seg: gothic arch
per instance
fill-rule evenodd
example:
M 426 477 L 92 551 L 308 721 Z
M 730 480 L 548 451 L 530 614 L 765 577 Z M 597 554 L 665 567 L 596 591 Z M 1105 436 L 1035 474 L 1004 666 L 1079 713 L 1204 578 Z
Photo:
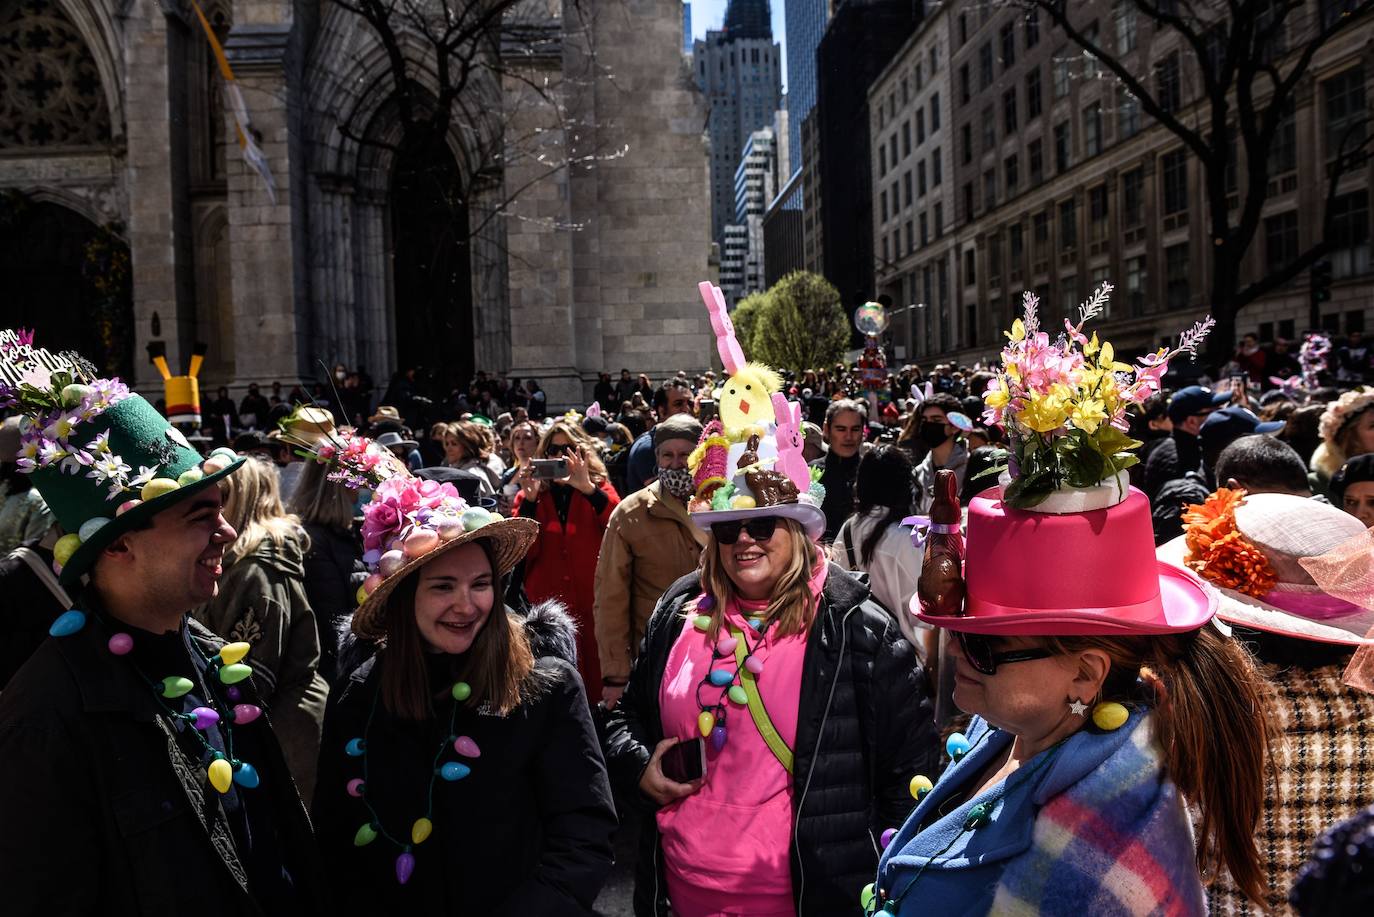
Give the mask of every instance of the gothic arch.
M 117 12 L 128 6 L 127 0 L 55 0 L 79 32 L 92 56 L 99 75 L 109 115 L 112 141 L 122 142 L 124 137 L 125 114 L 121 75 L 123 71 L 119 35 L 115 24 Z
M 33 203 L 43 202 L 55 204 L 79 215 L 96 226 L 110 226 L 116 234 L 127 242 L 127 230 L 121 225 L 111 207 L 102 207 L 102 203 L 109 204 L 109 201 L 100 201 L 93 196 L 80 194 L 77 189 L 45 185 L 19 189 L 23 195 Z

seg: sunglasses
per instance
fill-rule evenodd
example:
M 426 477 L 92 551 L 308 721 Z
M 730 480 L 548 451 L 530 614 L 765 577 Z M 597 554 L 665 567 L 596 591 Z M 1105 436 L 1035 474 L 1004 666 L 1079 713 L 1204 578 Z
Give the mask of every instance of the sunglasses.
M 546 450 L 546 456 L 559 456 L 566 455 L 572 452 L 575 447 L 570 444 L 558 444 L 554 443 L 549 445 Z
M 718 522 L 711 524 L 711 531 L 718 543 L 726 545 L 735 544 L 738 540 L 742 529 L 746 531 L 755 542 L 766 542 L 773 536 L 779 521 L 777 517 L 767 516 L 742 520 Z
M 962 653 L 975 671 L 985 675 L 995 675 L 999 665 L 1049 658 L 1055 654 L 1046 649 L 1040 648 L 1031 648 L 1001 652 L 996 652 L 991 638 L 980 634 L 957 632 Z

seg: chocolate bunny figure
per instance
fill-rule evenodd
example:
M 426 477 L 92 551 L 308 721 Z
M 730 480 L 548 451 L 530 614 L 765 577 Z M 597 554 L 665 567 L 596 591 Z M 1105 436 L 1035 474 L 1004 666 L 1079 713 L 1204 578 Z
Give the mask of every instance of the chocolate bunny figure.
M 763 507 L 798 502 L 799 490 L 788 476 L 779 472 L 760 468 L 752 468 L 744 474 L 746 484 L 754 496 L 757 506 Z M 758 463 L 759 436 L 751 435 L 747 447 L 738 460 L 738 467 L 747 468 Z

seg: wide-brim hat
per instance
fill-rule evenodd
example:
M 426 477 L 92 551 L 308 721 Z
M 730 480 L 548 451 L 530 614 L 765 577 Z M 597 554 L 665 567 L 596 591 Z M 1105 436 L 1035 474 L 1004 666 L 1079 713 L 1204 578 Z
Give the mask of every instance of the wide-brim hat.
M 1059 514 L 1016 509 L 1001 502 L 1001 487 L 993 487 L 969 502 L 965 557 L 966 596 L 962 614 L 934 615 L 922 612 L 918 595 L 912 598 L 910 610 L 922 622 L 956 631 L 1007 636 L 1152 635 L 1195 631 L 1213 618 L 1218 606 L 1217 595 L 1190 572 L 1155 559 L 1149 500 L 1132 487 L 1124 500 L 1108 508 Z
M 354 613 L 351 626 L 354 633 L 361 637 L 376 641 L 386 638 L 384 615 L 387 599 L 397 586 L 416 570 L 457 547 L 480 540 L 490 541 L 497 578 L 504 577 L 518 564 L 538 536 L 539 525 L 535 520 L 521 517 L 491 521 L 448 540 L 441 540 L 433 549 L 422 555 L 409 559 L 376 587 Z
M 1246 550 L 1263 555 L 1270 578 L 1262 584 L 1240 583 L 1233 575 L 1225 578 L 1243 589 L 1208 581 L 1208 586 L 1219 596 L 1218 617 L 1231 624 L 1308 641 L 1353 646 L 1374 644 L 1374 583 L 1370 583 L 1370 534 L 1358 519 L 1330 505 L 1287 493 L 1244 495 L 1233 508 L 1234 530 Z M 1179 569 L 1197 570 L 1205 581 L 1214 575 L 1208 560 L 1190 546 L 1188 532 L 1158 547 L 1159 559 Z M 1354 589 L 1344 589 L 1332 582 L 1319 584 L 1312 581 L 1320 566 L 1337 568 L 1344 554 L 1352 562 L 1364 560 L 1360 576 L 1342 575 Z
M 780 517 L 798 522 L 813 541 L 819 540 L 826 531 L 826 519 L 821 506 L 824 491 L 809 481 L 809 473 L 794 468 L 794 475 L 782 474 L 783 460 L 779 454 L 775 431 L 759 437 L 754 453 L 758 461 L 756 465 L 748 461 L 750 450 L 747 442 L 728 443 L 719 421 L 713 421 L 704 428 L 692 463 L 699 494 L 688 503 L 689 519 L 700 529 L 709 530 L 713 524 L 759 517 Z M 751 486 L 749 470 L 775 471 L 791 483 L 793 491 L 780 493 L 776 487 L 763 492 Z M 799 458 L 801 445 L 796 445 Z
M 215 451 L 207 460 L 141 396 L 131 394 L 89 420 L 80 423 L 68 440 L 74 446 L 83 446 L 103 436 L 110 454 L 128 466 L 131 479 L 143 475 L 148 481 L 132 484 L 129 490 L 116 491 L 112 483 L 89 477 L 85 467 L 63 469 L 58 463 L 33 470 L 32 481 L 65 532 L 64 537 L 80 543 L 60 566 L 59 582 L 69 588 L 91 569 L 102 551 L 123 534 L 138 529 L 157 514 L 214 485 L 241 466 L 244 460 L 227 449 Z M 62 556 L 70 547 L 54 553 Z

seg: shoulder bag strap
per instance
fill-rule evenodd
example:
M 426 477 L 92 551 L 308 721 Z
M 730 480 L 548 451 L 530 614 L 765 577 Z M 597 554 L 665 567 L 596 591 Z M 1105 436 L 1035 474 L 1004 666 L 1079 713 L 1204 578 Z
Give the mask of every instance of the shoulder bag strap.
M 57 600 L 63 609 L 70 609 L 73 603 L 68 595 L 41 556 L 35 551 L 30 548 L 22 546 L 11 552 L 11 556 L 19 557 L 29 566 Z
M 755 676 L 745 668 L 744 663 L 746 656 L 746 642 L 741 631 L 731 628 L 732 632 L 736 639 L 735 657 L 742 687 L 747 695 L 747 705 L 755 725 L 763 739 L 780 763 L 789 774 L 793 774 L 794 760 L 794 753 L 778 732 L 767 712 L 758 689 Z

